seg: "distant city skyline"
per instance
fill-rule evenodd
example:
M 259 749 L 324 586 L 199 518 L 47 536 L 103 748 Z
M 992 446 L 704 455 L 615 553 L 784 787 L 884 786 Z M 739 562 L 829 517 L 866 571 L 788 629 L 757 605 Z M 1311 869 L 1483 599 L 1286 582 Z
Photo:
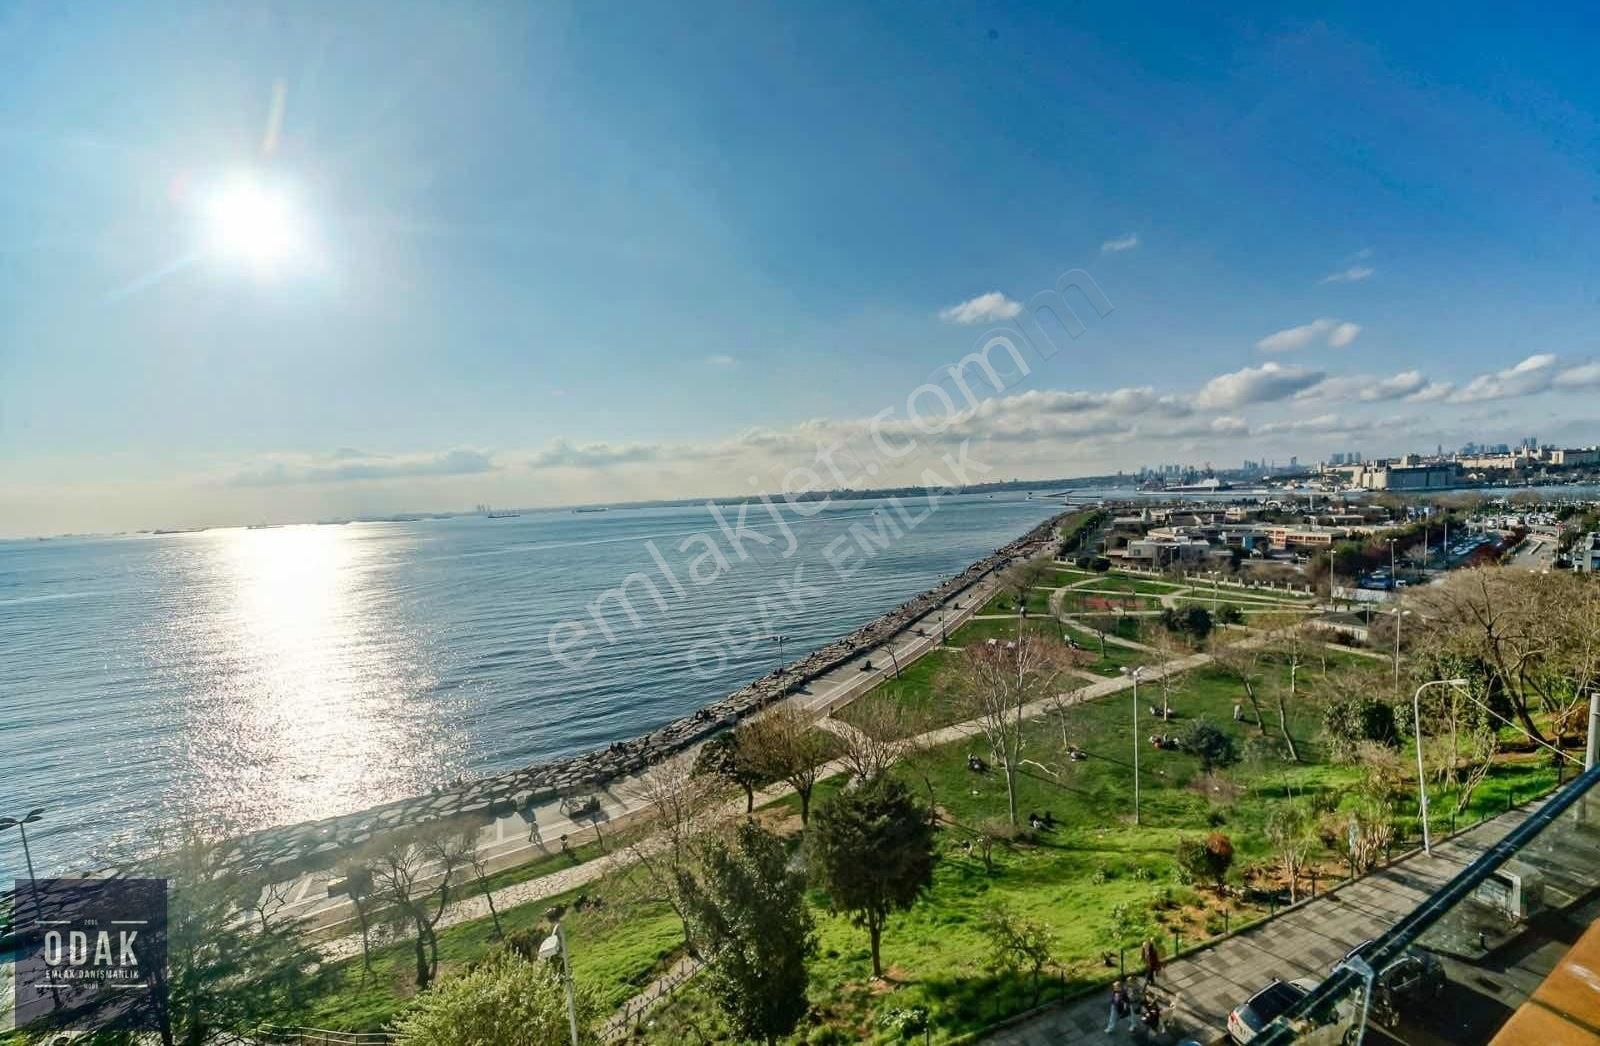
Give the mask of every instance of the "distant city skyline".
M 76 7 L 24 2 L 9 8 L 0 37 L 11 105 L 0 119 L 0 494 L 0 534 L 15 536 L 452 510 L 751 494 L 804 483 L 824 452 L 856 486 L 912 485 L 948 455 L 967 455 L 978 480 L 1111 474 L 1153 461 L 1321 460 L 1335 453 L 1540 437 L 1554 445 L 1590 445 L 1600 367 L 1595 331 L 1600 225 L 1600 93 L 1591 72 L 1592 12 L 1551 10 L 1534 19 L 1449 19 L 1383 4 L 1338 9 L 1050 11 L 1015 4 L 918 10 L 640 3 L 624 18 L 592 6 Z M 1024 364 L 991 351 L 995 380 L 970 367 L 967 398 L 948 372 L 998 331 L 1017 341 Z M 1065 284 L 1069 332 L 1047 348 L 1037 300 Z M 909 438 L 916 453 L 881 452 Z

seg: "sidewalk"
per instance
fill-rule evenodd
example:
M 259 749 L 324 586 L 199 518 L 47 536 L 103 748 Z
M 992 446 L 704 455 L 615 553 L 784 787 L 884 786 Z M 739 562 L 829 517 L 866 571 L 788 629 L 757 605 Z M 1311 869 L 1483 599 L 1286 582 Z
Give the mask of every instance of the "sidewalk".
M 1438 845 L 1431 857 L 1418 851 L 1405 858 L 1192 955 L 1167 963 L 1159 982 L 1178 997 L 1169 1027 L 1177 1033 L 1172 1040 L 1187 1037 L 1206 1044 L 1225 1038 L 1227 1013 L 1272 979 L 1321 978 L 1353 947 L 1382 933 L 1539 808 L 1537 802 L 1488 821 Z M 1070 1003 L 1051 1007 L 982 1038 L 996 1046 L 1056 1046 L 1073 1043 L 1096 1044 L 1132 1041 L 1126 1030 L 1105 1033 L 1110 988 Z

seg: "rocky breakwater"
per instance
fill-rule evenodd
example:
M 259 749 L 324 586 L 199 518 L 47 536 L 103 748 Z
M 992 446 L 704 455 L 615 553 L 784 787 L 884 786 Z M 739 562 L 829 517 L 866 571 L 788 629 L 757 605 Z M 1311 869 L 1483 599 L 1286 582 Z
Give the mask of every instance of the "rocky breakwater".
M 1043 551 L 1051 541 L 1065 513 L 1045 522 L 941 584 L 909 600 L 858 629 L 720 699 L 651 732 L 593 751 L 438 789 L 432 793 L 326 819 L 263 830 L 230 842 L 224 859 L 241 870 L 279 872 L 284 876 L 332 865 L 340 855 L 392 831 L 443 818 L 491 818 L 562 796 L 599 787 L 677 755 L 711 734 L 735 725 L 744 717 L 802 687 L 861 652 L 880 645 L 934 608 L 1014 561 Z

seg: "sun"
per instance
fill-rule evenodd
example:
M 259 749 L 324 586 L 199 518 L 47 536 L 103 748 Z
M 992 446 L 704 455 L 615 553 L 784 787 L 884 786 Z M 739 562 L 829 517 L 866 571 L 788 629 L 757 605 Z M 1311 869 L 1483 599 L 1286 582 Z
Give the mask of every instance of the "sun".
M 303 217 L 284 187 L 272 185 L 252 176 L 238 176 L 224 183 L 211 195 L 205 208 L 205 218 L 211 250 L 218 257 L 249 264 L 261 270 L 277 269 L 294 260 L 304 249 Z

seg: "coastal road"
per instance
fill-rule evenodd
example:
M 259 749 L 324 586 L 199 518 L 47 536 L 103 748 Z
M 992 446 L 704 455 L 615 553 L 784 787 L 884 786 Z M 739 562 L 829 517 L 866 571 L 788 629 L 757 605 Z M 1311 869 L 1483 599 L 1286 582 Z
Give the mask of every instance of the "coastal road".
M 642 777 L 630 774 L 592 790 L 600 803 L 599 813 L 574 820 L 563 813 L 558 798 L 499 817 L 479 829 L 476 843 L 490 873 L 561 853 L 563 840 L 574 847 L 595 841 L 597 834 L 608 835 L 637 818 L 647 805 L 639 798 Z M 940 645 L 941 635 L 955 630 L 993 597 L 998 587 L 997 575 L 991 575 L 934 607 L 879 646 L 864 650 L 794 693 L 788 700 L 816 717 L 831 714 L 885 679 Z M 310 930 L 345 933 L 357 921 L 354 907 L 346 897 L 328 895 L 328 885 L 335 877 L 331 870 L 318 870 L 268 888 L 284 901 L 279 916 L 298 919 Z M 692 746 L 680 758 L 692 759 L 699 746 Z M 563 886 L 538 895 L 547 896 L 572 887 Z
M 1533 570 L 1547 570 L 1553 565 L 1556 549 L 1556 539 L 1548 534 L 1537 532 L 1528 535 L 1524 541 L 1512 554 L 1508 565 Z

